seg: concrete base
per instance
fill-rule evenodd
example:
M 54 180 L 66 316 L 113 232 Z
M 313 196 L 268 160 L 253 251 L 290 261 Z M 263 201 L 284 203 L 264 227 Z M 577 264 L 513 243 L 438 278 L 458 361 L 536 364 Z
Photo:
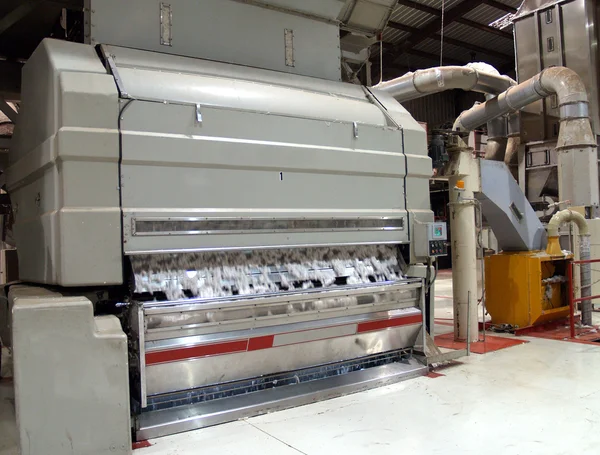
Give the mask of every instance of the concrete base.
M 9 299 L 12 309 L 12 326 L 15 396 L 18 436 L 22 454 L 66 455 L 131 454 L 131 427 L 130 423 L 127 339 L 117 318 L 113 316 L 93 317 L 93 304 L 84 297 L 66 297 L 42 288 L 17 285 L 10 288 Z

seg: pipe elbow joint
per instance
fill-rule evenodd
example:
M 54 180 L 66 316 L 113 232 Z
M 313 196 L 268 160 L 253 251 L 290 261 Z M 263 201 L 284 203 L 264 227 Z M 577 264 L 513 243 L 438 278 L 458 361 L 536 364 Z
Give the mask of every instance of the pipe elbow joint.
M 556 93 L 558 98 L 558 104 L 561 106 L 578 103 L 588 103 L 587 91 L 583 82 L 578 74 L 570 68 L 562 67 L 551 67 L 543 70 L 539 75 L 539 84 L 542 90 L 549 93 Z
M 579 235 L 582 236 L 589 235 L 589 231 L 587 222 L 583 215 L 570 209 L 566 209 L 555 213 L 549 222 L 547 229 L 549 237 L 558 237 L 559 233 L 559 229 L 562 224 L 568 222 L 575 222 L 579 229 Z

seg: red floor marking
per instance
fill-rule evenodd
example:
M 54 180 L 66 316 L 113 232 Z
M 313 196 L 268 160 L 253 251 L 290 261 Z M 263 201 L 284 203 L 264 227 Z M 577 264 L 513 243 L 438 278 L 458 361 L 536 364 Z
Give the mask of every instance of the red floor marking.
M 435 324 L 446 326 L 453 326 L 454 324 L 455 323 L 446 320 L 442 320 L 436 319 L 434 321 Z
M 4 378 L 0 378 L 0 383 L 11 383 L 13 382 L 13 378 L 11 377 L 6 377 Z
M 149 441 L 145 440 L 141 441 L 132 443 L 132 449 L 134 450 L 142 448 L 144 448 L 152 446 L 152 445 Z
M 430 378 L 436 378 L 441 377 L 446 375 L 440 373 L 434 372 L 429 372 L 426 376 Z
M 580 328 L 576 327 L 576 338 L 570 338 L 570 327 L 563 325 L 551 328 L 545 330 L 541 330 L 533 332 L 527 333 L 527 336 L 539 338 L 563 341 L 591 345 L 600 346 L 600 343 L 592 341 L 600 339 L 600 327 L 596 326 L 592 328 Z
M 529 342 L 526 340 L 522 340 L 511 338 L 486 335 L 486 339 L 484 343 L 482 338 L 479 342 L 471 343 L 470 348 L 472 353 L 483 354 Z M 466 348 L 466 342 L 454 342 L 454 332 L 442 335 L 435 336 L 435 342 L 437 346 L 444 348 L 457 350 Z
M 435 297 L 435 298 L 448 299 L 453 300 L 453 297 L 449 296 L 440 295 L 436 294 Z

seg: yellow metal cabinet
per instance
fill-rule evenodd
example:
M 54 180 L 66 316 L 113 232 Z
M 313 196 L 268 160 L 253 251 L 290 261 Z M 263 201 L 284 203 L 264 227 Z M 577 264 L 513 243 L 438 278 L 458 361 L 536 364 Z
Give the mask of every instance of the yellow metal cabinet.
M 533 252 L 509 252 L 493 255 L 485 258 L 485 266 L 486 306 L 494 324 L 509 324 L 515 327 L 521 328 L 567 317 L 569 313 L 568 298 L 567 269 L 568 261 L 573 256 L 550 256 L 544 252 L 537 251 Z

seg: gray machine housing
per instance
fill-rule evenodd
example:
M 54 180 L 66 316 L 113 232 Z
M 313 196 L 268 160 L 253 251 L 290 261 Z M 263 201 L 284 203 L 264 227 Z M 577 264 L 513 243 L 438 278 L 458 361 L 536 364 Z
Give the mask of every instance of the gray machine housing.
M 9 295 L 13 316 L 17 407 L 43 402 L 40 412 L 18 415 L 22 447 L 49 447 L 47 453 L 129 453 L 131 429 L 142 440 L 357 391 L 425 373 L 427 369 L 411 356 L 415 344 L 425 345 L 425 296 L 430 270 L 424 266 L 427 248 L 416 248 L 415 225 L 433 221 L 428 189 L 432 169 L 423 128 L 392 97 L 366 87 L 340 82 L 339 21 L 352 29 L 382 29 L 394 3 L 388 0 L 329 1 L 138 1 L 89 0 L 86 5 L 89 45 L 45 39 L 24 66 L 22 106 L 6 175 L 14 211 L 14 235 L 19 256 L 20 279 L 45 286 L 16 288 Z M 40 395 L 47 384 L 63 380 L 65 371 L 105 372 L 110 381 L 67 381 L 74 406 L 60 394 Z M 217 283 L 207 289 L 222 292 L 228 279 L 242 283 L 258 276 L 271 284 L 225 295 L 207 295 L 198 283 Z M 144 287 L 144 279 L 158 286 L 157 294 L 190 278 L 193 274 L 196 293 L 158 296 Z M 125 309 L 119 322 L 112 316 L 93 316 L 108 293 Z M 244 29 L 216 27 L 221 39 L 214 39 L 215 23 L 245 17 Z M 298 284 L 283 286 L 281 280 L 299 266 L 306 274 Z M 110 421 L 106 437 L 89 438 L 96 421 Z M 38 357 L 53 349 L 46 361 L 44 375 L 39 375 Z M 59 407 L 63 419 L 40 419 Z M 283 373 L 289 384 L 270 390 Z M 82 419 L 82 409 L 94 414 L 94 419 Z M 360 9 L 372 5 L 371 14 L 360 15 Z M 402 249 L 408 266 L 397 260 Z M 101 408 L 90 395 L 104 398 Z M 256 391 L 256 385 L 267 381 L 265 390 Z M 362 280 L 347 281 L 360 271 Z M 225 262 L 232 257 L 246 264 Z
M 33 282 L 66 286 L 114 285 L 123 283 L 123 255 L 227 249 L 335 244 L 409 243 L 414 220 L 433 221 L 427 193 L 432 162 L 426 154 L 425 131 L 392 97 L 354 85 L 196 59 L 109 46 L 101 47 L 108 63 L 105 67 L 92 46 L 45 39 L 24 68 L 23 106 L 10 155 L 7 183 L 14 206 L 20 278 Z M 206 222 L 233 221 L 229 231 L 206 230 Z M 291 229 L 290 221 L 315 220 L 313 229 Z M 287 229 L 269 229 L 266 220 L 287 219 Z M 147 232 L 138 229 L 140 221 L 153 223 Z M 331 229 L 335 221 L 344 221 L 347 227 Z M 411 263 L 420 260 L 413 252 Z M 252 229 L 243 226 L 253 220 Z

